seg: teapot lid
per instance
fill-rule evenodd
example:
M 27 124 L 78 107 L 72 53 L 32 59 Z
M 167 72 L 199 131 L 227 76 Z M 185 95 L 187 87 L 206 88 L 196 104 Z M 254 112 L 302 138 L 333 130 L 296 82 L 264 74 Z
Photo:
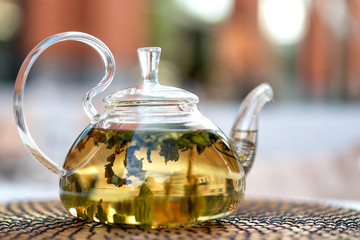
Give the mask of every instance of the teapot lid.
M 144 48 L 139 48 L 137 51 L 142 72 L 143 82 L 141 85 L 120 90 L 106 97 L 104 100 L 109 106 L 118 105 L 156 105 L 179 104 L 187 104 L 185 103 L 195 104 L 199 102 L 198 97 L 194 94 L 182 89 L 174 87 L 164 86 L 158 83 L 158 70 L 161 48 L 157 47 L 148 47 Z

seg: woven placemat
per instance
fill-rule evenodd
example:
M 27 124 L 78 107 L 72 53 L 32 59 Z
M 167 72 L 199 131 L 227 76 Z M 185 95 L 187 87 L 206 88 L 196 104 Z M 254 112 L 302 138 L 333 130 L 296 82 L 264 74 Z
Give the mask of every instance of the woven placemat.
M 240 209 L 230 216 L 220 219 L 207 221 L 188 228 L 160 229 L 145 230 L 134 228 L 124 228 L 104 225 L 88 221 L 84 221 L 73 217 L 64 209 L 59 201 L 35 202 L 26 202 L 12 203 L 0 205 L 0 239 L 180 239 L 309 239 L 360 239 L 360 215 L 359 211 L 322 204 L 287 201 L 267 200 L 246 200 Z

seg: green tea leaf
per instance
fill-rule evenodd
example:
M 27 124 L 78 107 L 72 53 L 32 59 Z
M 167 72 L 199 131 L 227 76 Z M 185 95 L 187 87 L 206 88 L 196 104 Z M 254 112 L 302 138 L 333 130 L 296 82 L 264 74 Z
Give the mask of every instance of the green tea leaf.
M 87 220 L 89 219 L 87 215 L 86 214 L 86 213 L 81 206 L 76 206 L 75 209 L 76 209 L 77 217 L 82 219 Z
M 106 213 L 102 205 L 102 200 L 101 198 L 98 204 L 97 202 L 97 211 L 96 216 L 99 220 L 102 223 L 106 223 L 108 221 Z
M 113 220 L 115 224 L 121 224 L 125 223 L 125 219 L 126 215 L 124 214 L 114 214 L 113 216 Z
M 105 178 L 109 179 L 108 180 L 108 184 L 109 182 L 109 180 L 113 177 L 114 173 L 113 169 L 112 169 L 115 159 L 116 155 L 114 154 L 110 155 L 107 159 L 107 163 L 108 161 L 109 163 L 105 165 Z
M 199 155 L 205 151 L 206 147 L 206 146 L 197 145 L 196 148 Z
M 109 163 L 105 165 L 105 177 L 108 184 L 112 184 L 118 187 L 120 187 L 126 184 L 127 181 L 124 179 L 117 176 L 114 172 L 112 168 L 115 160 L 116 159 L 116 155 L 114 153 L 107 158 L 107 160 Z
M 114 147 L 115 143 L 114 137 L 110 137 L 107 142 L 107 148 L 110 149 Z
M 165 160 L 165 164 L 166 163 L 169 161 L 177 161 L 179 158 L 179 147 L 176 140 L 172 139 L 169 139 L 165 140 L 161 143 L 160 156 L 164 156 Z
M 106 132 L 102 130 L 98 130 L 94 131 L 93 139 L 94 141 L 94 145 L 98 146 L 100 142 L 101 143 L 105 143 L 106 141 Z
M 150 227 L 152 224 L 152 204 L 154 196 L 154 195 L 149 187 L 145 183 L 141 186 L 138 197 L 136 200 L 135 217 L 136 221 L 141 222 L 143 226 L 149 225 Z
M 88 206 L 86 210 L 86 214 L 90 220 L 94 220 L 94 218 L 96 210 L 96 205 L 94 201 L 92 204 Z

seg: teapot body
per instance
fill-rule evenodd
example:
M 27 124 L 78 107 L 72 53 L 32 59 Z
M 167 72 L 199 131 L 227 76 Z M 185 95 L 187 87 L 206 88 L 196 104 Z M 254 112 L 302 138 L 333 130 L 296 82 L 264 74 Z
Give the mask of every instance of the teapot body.
M 90 124 L 80 135 L 68 153 L 63 167 L 65 173 L 60 180 L 60 194 L 61 200 L 66 209 L 74 216 L 108 224 L 119 224 L 138 225 L 142 227 L 149 228 L 180 226 L 228 215 L 235 210 L 244 198 L 245 182 L 245 175 L 236 153 L 232 149 L 227 138 L 217 127 L 198 112 L 197 108 L 184 111 L 175 106 L 172 114 L 178 111 L 176 119 L 172 118 L 164 119 L 164 115 L 150 114 L 132 114 L 107 114 L 106 118 L 94 124 Z M 142 112 L 140 106 L 133 112 Z
M 91 102 L 92 98 L 107 88 L 113 79 L 115 71 L 115 61 L 109 49 L 98 39 L 88 34 L 77 32 L 65 32 L 50 37 L 41 42 L 29 53 L 19 71 L 15 85 L 14 98 L 14 111 L 15 119 L 21 138 L 31 154 L 48 169 L 60 176 L 60 198 L 66 209 L 73 215 L 80 218 L 108 224 L 137 225 L 146 228 L 151 228 L 181 226 L 228 215 L 236 209 L 244 198 L 245 184 L 245 177 L 251 168 L 255 157 L 258 115 L 264 104 L 272 99 L 273 93 L 269 84 L 261 84 L 248 95 L 240 107 L 229 140 L 218 127 L 200 113 L 197 106 L 199 100 L 197 96 L 185 90 L 159 84 L 157 76 L 161 49 L 156 47 L 137 49 L 142 72 L 143 84 L 117 91 L 106 97 L 105 113 L 100 115 Z M 33 139 L 27 127 L 23 112 L 23 99 L 24 87 L 30 70 L 35 61 L 43 51 L 54 44 L 64 41 L 80 41 L 92 47 L 100 54 L 105 66 L 105 75 L 97 85 L 88 91 L 83 100 L 83 107 L 92 122 L 80 135 L 71 148 L 62 167 L 42 152 Z

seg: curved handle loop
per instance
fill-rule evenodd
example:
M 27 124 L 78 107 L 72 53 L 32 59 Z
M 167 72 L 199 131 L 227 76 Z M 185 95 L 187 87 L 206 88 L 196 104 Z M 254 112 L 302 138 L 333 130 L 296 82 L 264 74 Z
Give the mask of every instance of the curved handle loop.
M 30 134 L 23 114 L 23 99 L 24 87 L 30 70 L 34 63 L 41 53 L 49 47 L 56 43 L 69 40 L 82 42 L 87 44 L 94 48 L 100 55 L 105 65 L 105 74 L 102 80 L 96 86 L 89 90 L 83 100 L 83 106 L 87 115 L 90 117 L 92 123 L 98 122 L 100 116 L 91 102 L 91 99 L 98 94 L 106 89 L 112 81 L 115 73 L 115 61 L 113 55 L 105 44 L 98 39 L 88 34 L 77 32 L 66 32 L 54 35 L 44 40 L 35 47 L 33 48 L 24 61 L 20 69 L 16 80 L 14 94 L 14 109 L 15 119 L 20 136 L 23 142 L 32 155 L 41 163 L 51 171 L 59 175 L 64 175 L 64 170 L 43 153 L 36 144 Z

